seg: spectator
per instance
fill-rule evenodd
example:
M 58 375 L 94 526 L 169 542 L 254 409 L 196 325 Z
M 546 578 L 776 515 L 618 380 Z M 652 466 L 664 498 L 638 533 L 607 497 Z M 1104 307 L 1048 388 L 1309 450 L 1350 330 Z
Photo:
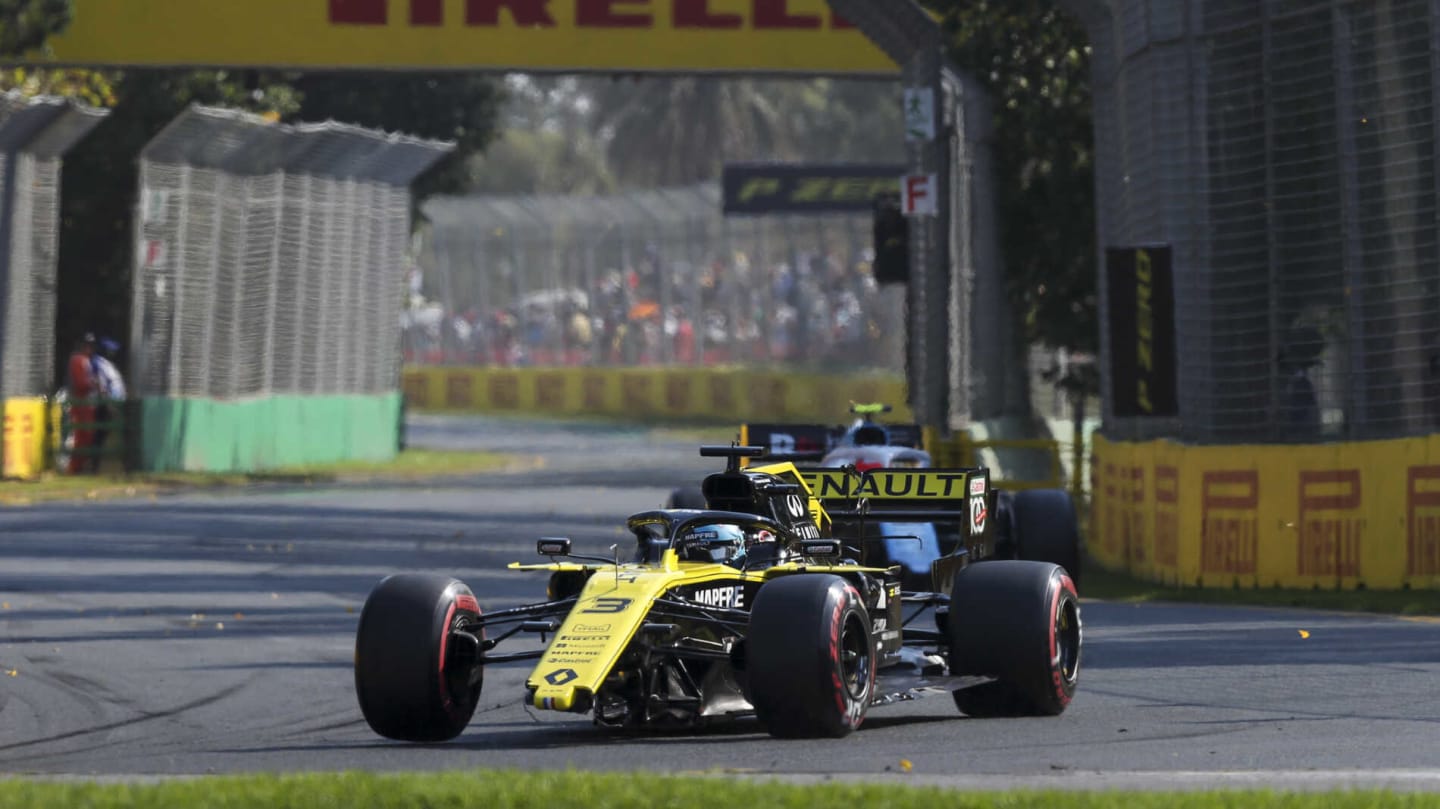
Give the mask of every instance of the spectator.
M 108 423 L 123 411 L 123 404 L 127 394 L 123 378 L 112 360 L 118 353 L 120 346 L 114 339 L 104 338 L 98 342 L 98 349 L 91 355 L 92 373 L 98 399 L 95 409 L 94 447 L 96 452 L 91 458 L 91 471 L 98 473 L 101 461 L 101 452 L 105 447 L 109 432 Z
M 87 333 L 76 344 L 69 358 L 67 369 L 67 390 L 72 434 L 74 439 L 66 472 L 72 474 L 80 474 L 86 465 L 85 457 L 93 442 L 93 426 L 95 419 L 95 410 L 93 398 L 98 394 L 91 359 L 94 353 L 95 341 L 93 334 Z

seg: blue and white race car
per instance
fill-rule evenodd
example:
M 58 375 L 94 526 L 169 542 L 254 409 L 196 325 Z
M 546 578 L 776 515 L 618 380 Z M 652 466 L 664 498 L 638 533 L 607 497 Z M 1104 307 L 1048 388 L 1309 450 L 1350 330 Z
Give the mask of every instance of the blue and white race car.
M 740 426 L 739 443 L 766 448 L 762 463 L 793 461 L 804 475 L 811 470 L 849 468 L 861 474 L 875 469 L 932 467 L 932 457 L 923 447 L 923 431 L 918 424 L 882 423 L 875 417 L 892 410 L 885 404 L 854 404 L 850 410 L 856 417 L 852 424 L 835 426 L 797 423 L 754 423 Z M 986 520 L 992 520 L 997 558 L 1045 561 L 1063 566 L 1079 588 L 1082 552 L 1075 506 L 1068 492 L 1061 489 L 1008 490 L 996 487 L 992 505 L 970 516 L 975 528 L 983 528 Z M 907 588 L 920 589 L 933 578 L 932 564 L 952 549 L 958 540 L 952 526 L 939 523 L 906 521 L 897 511 L 895 520 L 869 520 L 862 529 L 857 522 L 852 540 L 857 544 L 867 565 L 900 565 Z M 698 484 L 674 489 L 665 505 L 669 508 L 705 508 L 707 504 Z M 887 511 L 882 492 L 880 497 L 862 497 L 872 515 Z M 826 491 L 815 492 L 822 501 L 831 499 Z M 846 527 L 837 525 L 837 535 L 843 535 Z M 817 477 L 811 488 L 824 483 Z

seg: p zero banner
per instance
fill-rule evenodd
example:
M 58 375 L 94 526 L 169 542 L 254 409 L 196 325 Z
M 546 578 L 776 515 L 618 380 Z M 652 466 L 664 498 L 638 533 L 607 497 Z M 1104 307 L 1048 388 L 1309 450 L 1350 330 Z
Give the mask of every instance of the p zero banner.
M 1110 355 L 1113 412 L 1116 417 L 1154 416 L 1173 416 L 1177 414 L 1176 345 L 1171 248 L 1167 246 L 1107 248 L 1107 278 L 1109 311 Z
M 73 65 L 154 66 L 264 66 L 314 68 L 458 69 L 508 71 L 738 72 L 898 76 L 898 67 L 855 27 L 833 13 L 825 0 L 236 0 L 73 0 L 74 20 L 63 34 L 51 40 L 51 53 L 30 55 L 21 61 Z
M 725 214 L 819 213 L 841 212 L 873 213 L 876 198 L 882 194 L 895 192 L 905 170 L 904 166 L 842 164 L 836 165 L 729 164 L 723 170 L 723 208 Z

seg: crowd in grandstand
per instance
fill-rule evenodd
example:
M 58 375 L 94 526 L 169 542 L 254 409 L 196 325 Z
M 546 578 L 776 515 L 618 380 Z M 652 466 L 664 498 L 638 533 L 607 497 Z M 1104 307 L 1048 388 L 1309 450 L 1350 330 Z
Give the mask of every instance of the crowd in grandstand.
M 528 293 L 503 308 L 477 304 L 455 311 L 433 302 L 412 306 L 403 323 L 406 360 L 413 363 L 500 366 L 716 364 L 735 362 L 777 362 L 842 363 L 852 367 L 887 365 L 885 334 L 896 332 L 870 271 L 868 254 L 847 262 L 834 254 L 804 253 L 795 261 L 760 267 L 739 252 L 729 261 L 716 261 L 700 273 L 684 277 L 660 272 L 659 260 L 643 261 L 630 268 L 599 273 L 592 288 L 551 289 Z

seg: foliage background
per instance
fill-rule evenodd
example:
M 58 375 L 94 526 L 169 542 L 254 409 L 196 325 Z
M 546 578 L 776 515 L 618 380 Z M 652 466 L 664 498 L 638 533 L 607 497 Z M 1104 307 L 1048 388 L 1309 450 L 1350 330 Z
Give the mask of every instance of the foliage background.
M 64 173 L 57 340 L 63 350 L 83 331 L 128 335 L 131 218 L 137 180 L 137 155 L 146 142 L 189 103 L 238 107 L 289 121 L 332 119 L 458 143 L 456 154 L 416 183 L 419 197 L 435 193 L 601 193 L 620 188 L 654 187 L 714 179 L 726 161 L 899 162 L 903 157 L 898 82 L 868 80 L 602 76 L 537 77 L 444 73 L 293 73 L 273 71 L 11 70 L 0 72 L 0 90 L 64 95 L 113 109 L 112 115 L 68 156 Z M 924 0 L 945 26 L 952 60 L 984 81 L 994 99 L 1001 238 L 1009 295 L 1021 340 L 1080 351 L 1096 350 L 1093 144 L 1090 105 L 1090 49 L 1082 26 L 1049 0 Z M 0 56 L 30 52 L 70 22 L 71 0 L 0 0 Z

